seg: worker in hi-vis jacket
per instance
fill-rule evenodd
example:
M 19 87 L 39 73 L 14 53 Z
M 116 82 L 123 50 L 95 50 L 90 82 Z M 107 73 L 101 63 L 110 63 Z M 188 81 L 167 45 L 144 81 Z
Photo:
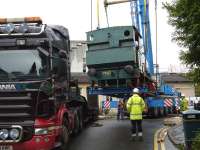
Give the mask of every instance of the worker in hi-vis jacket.
M 135 141 L 136 135 L 138 135 L 140 140 L 142 141 L 143 140 L 142 125 L 142 113 L 145 109 L 145 103 L 142 97 L 139 96 L 139 90 L 138 88 L 134 88 L 133 90 L 133 94 L 128 100 L 127 105 L 127 109 L 130 114 L 130 118 L 132 127 L 132 133 L 131 137 L 133 141 L 134 139 Z M 138 134 L 135 132 L 138 131 Z

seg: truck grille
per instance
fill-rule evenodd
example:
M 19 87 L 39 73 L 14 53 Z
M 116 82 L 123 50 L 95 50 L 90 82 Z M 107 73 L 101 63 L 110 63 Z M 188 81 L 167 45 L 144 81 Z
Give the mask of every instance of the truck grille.
M 22 141 L 25 141 L 31 139 L 33 134 L 34 128 L 33 130 L 34 125 L 35 115 L 35 100 L 33 94 L 35 93 L 19 92 L 0 92 L 0 127 L 2 126 L 19 125 L 23 127 L 23 132 Z
M 33 106 L 33 101 L 30 94 L 29 93 L 29 97 L 27 93 L 16 93 L 12 92 L 8 93 L 7 92 L 5 93 L 0 93 L 0 123 L 7 122 L 13 123 L 14 122 L 29 122 L 34 120 L 34 116 L 33 111 L 34 113 Z

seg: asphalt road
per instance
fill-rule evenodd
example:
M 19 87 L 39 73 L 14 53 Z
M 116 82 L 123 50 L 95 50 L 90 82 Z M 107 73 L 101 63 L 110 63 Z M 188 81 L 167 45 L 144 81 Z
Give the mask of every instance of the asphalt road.
M 72 138 L 67 149 L 68 150 L 153 150 L 153 139 L 155 131 L 160 128 L 163 127 L 163 119 L 147 119 L 143 121 L 143 127 L 144 141 L 142 142 L 136 141 L 134 142 L 130 140 L 130 121 L 128 120 L 119 121 L 112 119 L 114 120 L 102 120 L 97 122 L 97 127 L 95 124 L 88 127 L 84 130 L 83 130 L 81 134 L 76 137 Z

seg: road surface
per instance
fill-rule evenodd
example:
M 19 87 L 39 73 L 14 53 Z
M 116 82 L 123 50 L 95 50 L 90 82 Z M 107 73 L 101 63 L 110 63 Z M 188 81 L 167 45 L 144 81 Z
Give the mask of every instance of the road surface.
M 67 149 L 68 150 L 135 150 L 152 150 L 153 148 L 153 139 L 155 131 L 160 128 L 163 127 L 163 119 L 147 119 L 143 121 L 144 138 L 143 142 L 136 141 L 134 142 L 130 140 L 130 124 L 129 120 L 118 121 L 113 119 L 111 120 L 104 120 L 98 121 L 97 126 L 95 124 L 86 128 L 81 134 L 76 137 L 72 138 Z

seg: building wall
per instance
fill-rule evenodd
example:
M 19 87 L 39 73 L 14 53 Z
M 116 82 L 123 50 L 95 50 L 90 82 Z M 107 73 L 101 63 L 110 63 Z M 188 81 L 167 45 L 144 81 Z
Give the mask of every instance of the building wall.
M 83 70 L 85 62 L 86 55 L 87 45 L 85 41 L 71 41 L 70 45 L 71 45 L 70 59 L 71 63 L 71 72 L 83 72 Z
M 190 97 L 193 96 L 191 97 L 195 96 L 195 88 L 193 84 L 194 83 L 166 83 L 170 85 L 177 90 L 183 94 L 187 97 Z

